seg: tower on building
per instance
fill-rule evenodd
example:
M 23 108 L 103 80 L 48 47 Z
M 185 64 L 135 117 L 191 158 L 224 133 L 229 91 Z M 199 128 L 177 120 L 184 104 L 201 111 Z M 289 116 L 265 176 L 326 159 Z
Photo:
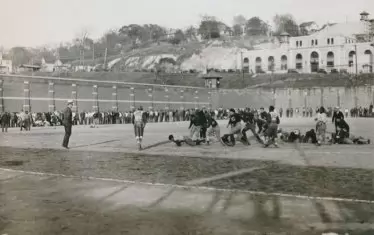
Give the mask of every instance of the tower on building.
M 359 19 L 362 21 L 368 21 L 369 17 L 369 13 L 368 13 L 365 11 L 364 11 L 360 13 L 361 18 Z
M 290 34 L 286 33 L 288 32 L 284 32 L 280 34 L 280 40 L 281 44 L 289 44 Z

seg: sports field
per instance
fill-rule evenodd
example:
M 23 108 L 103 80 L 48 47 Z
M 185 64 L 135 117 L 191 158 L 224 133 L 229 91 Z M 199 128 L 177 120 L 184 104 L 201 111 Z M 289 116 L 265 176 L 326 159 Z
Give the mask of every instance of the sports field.
M 188 122 L 174 123 L 151 123 L 147 125 L 142 151 L 137 150 L 131 125 L 108 125 L 93 129 L 88 126 L 74 126 L 69 150 L 62 149 L 63 127 L 32 128 L 30 132 L 21 132 L 17 129 L 12 129 L 7 133 L 0 133 L 0 171 L 1 195 L 0 234 L 257 234 L 263 232 L 278 234 L 320 234 L 324 231 L 348 232 L 352 234 L 374 234 L 374 145 L 329 145 L 317 147 L 310 144 L 280 144 L 280 148 L 263 148 L 252 139 L 250 147 L 239 143 L 234 147 L 225 147 L 216 142 L 210 145 L 178 147 L 166 141 L 169 134 L 187 135 Z M 353 134 L 374 139 L 373 119 L 348 119 Z M 285 130 L 299 129 L 303 132 L 314 127 L 314 120 L 307 118 L 281 119 L 281 127 Z M 222 132 L 226 132 L 226 121 L 220 121 Z M 330 122 L 328 129 L 332 132 L 333 126 Z

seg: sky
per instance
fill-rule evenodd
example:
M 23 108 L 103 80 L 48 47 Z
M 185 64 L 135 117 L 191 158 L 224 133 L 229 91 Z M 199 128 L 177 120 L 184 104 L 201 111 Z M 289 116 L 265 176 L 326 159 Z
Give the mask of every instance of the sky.
M 31 47 L 55 44 L 62 42 L 69 42 L 84 29 L 88 29 L 91 38 L 98 38 L 110 29 L 117 29 L 124 25 L 132 24 L 144 24 L 151 23 L 170 28 L 185 28 L 191 25 L 197 26 L 201 15 L 212 15 L 232 26 L 234 16 L 240 14 L 247 18 L 258 16 L 271 24 L 273 16 L 277 14 L 291 13 L 299 23 L 307 21 L 315 21 L 320 25 L 329 22 L 336 22 L 355 21 L 359 20 L 359 13 L 365 10 L 374 16 L 374 0 L 356 0 L 352 1 L 344 0 L 0 0 L 0 20 L 1 24 L 0 45 L 8 49 L 15 46 L 22 46 Z

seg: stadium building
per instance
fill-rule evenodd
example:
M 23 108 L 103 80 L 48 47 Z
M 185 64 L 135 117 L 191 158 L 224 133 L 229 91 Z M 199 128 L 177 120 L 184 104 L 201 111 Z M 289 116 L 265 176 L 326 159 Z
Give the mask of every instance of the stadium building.
M 360 20 L 356 22 L 349 22 L 333 24 L 329 24 L 317 31 L 307 36 L 292 37 L 286 32 L 281 34 L 278 42 L 274 43 L 268 44 L 266 48 L 259 46 L 254 50 L 243 52 L 238 55 L 238 60 L 243 62 L 237 66 L 243 68 L 244 72 L 251 73 L 279 73 L 296 72 L 300 73 L 329 72 L 368 73 L 372 73 L 374 64 L 373 56 L 374 52 L 373 36 L 374 28 L 374 19 L 369 19 L 369 14 L 362 11 Z

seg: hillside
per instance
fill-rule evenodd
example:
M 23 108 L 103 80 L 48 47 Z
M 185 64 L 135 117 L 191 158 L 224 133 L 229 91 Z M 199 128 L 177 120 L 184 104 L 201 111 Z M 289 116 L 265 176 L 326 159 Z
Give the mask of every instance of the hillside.
M 184 42 L 178 45 L 174 45 L 169 43 L 159 43 L 147 44 L 137 49 L 122 51 L 121 56 L 113 56 L 108 59 L 108 68 L 112 71 L 120 72 L 129 71 L 152 71 L 160 69 L 162 66 L 164 71 L 171 72 L 188 71 L 192 70 L 200 72 L 204 71 L 208 68 L 213 68 L 223 70 L 237 70 L 238 58 L 239 51 L 252 49 L 255 43 L 267 42 L 267 38 L 263 37 L 259 37 L 255 39 L 249 38 L 232 37 L 217 40 L 193 41 Z M 101 58 L 94 62 L 103 63 L 104 60 Z

